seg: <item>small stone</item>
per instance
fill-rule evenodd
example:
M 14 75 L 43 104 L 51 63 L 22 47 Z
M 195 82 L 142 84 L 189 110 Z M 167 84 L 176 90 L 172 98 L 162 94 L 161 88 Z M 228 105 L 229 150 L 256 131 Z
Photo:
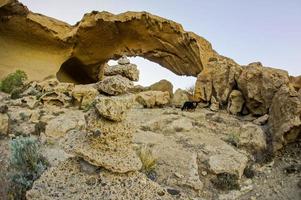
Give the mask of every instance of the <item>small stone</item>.
M 206 176 L 208 174 L 207 171 L 203 171 L 200 173 L 204 176 Z
M 124 55 L 119 59 L 118 58 L 118 63 L 119 65 L 123 65 L 130 64 L 130 60 Z
M 168 188 L 167 191 L 169 194 L 174 195 L 179 195 L 180 193 L 180 191 L 175 189 Z

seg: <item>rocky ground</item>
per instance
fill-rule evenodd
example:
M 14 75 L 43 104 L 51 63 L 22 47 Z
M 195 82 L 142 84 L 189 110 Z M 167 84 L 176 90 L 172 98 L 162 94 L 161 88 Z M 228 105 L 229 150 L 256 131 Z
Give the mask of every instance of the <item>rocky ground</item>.
M 248 117 L 240 118 L 221 112 L 213 112 L 208 109 L 199 108 L 194 112 L 184 112 L 179 109 L 170 107 L 162 108 L 146 109 L 137 105 L 129 112 L 128 117 L 130 121 L 135 122 L 137 129 L 133 136 L 133 141 L 137 150 L 141 146 L 147 146 L 152 152 L 157 161 L 156 166 L 151 174 L 147 174 L 149 181 L 158 183 L 162 187 L 168 189 L 174 199 L 274 199 L 300 199 L 301 161 L 301 145 L 300 141 L 289 145 L 276 155 L 275 159 L 270 162 L 263 164 L 258 164 L 253 161 L 246 161 L 254 159 L 248 145 L 254 143 L 252 149 L 261 148 L 260 144 L 264 145 L 263 141 L 261 141 L 260 132 L 261 127 L 253 123 L 253 118 Z M 50 161 L 53 167 L 58 165 L 61 162 L 74 156 L 65 152 L 63 147 L 64 139 L 54 140 L 44 140 L 40 137 L 43 143 L 43 153 Z M 215 176 L 213 172 L 221 170 L 241 176 L 239 181 L 240 189 L 229 191 L 225 191 L 218 189 L 211 183 Z M 5 174 L 5 169 L 9 156 L 8 145 L 10 138 L 1 138 L 0 150 L 1 154 L 1 175 Z M 245 129 L 245 127 L 249 127 L 252 137 L 247 136 L 235 142 L 239 144 L 234 144 L 233 134 Z M 254 177 L 248 179 L 243 169 L 252 162 L 252 170 L 254 173 Z M 66 109 L 55 117 L 57 118 L 64 115 L 69 112 L 74 112 L 74 109 Z M 84 115 L 85 111 L 78 111 L 78 115 Z

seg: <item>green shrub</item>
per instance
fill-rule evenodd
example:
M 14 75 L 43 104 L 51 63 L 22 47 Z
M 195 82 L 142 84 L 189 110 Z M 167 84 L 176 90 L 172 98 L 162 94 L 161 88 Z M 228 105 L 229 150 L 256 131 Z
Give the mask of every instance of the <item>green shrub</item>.
M 40 148 L 39 144 L 37 140 L 31 137 L 18 137 L 11 141 L 10 144 L 11 157 L 10 160 L 10 173 L 11 185 L 10 189 L 9 194 L 13 199 L 23 199 L 26 191 L 31 188 L 34 181 L 39 178 L 43 171 L 47 169 L 48 165 L 47 161 L 40 153 Z
M 15 71 L 17 72 L 12 73 L 7 76 L 1 81 L 0 82 L 0 90 L 7 93 L 12 93 L 13 90 L 19 88 L 23 86 L 24 82 L 27 78 L 27 76 L 25 72 L 20 70 Z
M 226 138 L 226 142 L 227 142 L 232 145 L 238 148 L 239 146 L 240 139 L 238 134 L 232 133 L 230 135 L 229 133 L 227 140 Z
M 240 188 L 238 181 L 238 176 L 233 174 L 225 173 L 220 173 L 222 174 L 218 174 L 216 178 L 212 179 L 211 181 L 216 188 L 222 190 L 239 190 Z

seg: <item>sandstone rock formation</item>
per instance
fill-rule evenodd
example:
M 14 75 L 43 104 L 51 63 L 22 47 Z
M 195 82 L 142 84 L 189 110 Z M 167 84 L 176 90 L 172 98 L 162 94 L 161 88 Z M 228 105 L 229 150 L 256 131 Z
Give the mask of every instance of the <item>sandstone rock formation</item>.
M 75 99 L 80 105 L 81 106 L 86 107 L 90 105 L 92 105 L 91 104 L 99 93 L 92 85 L 76 85 L 72 91 L 72 95 Z
M 267 114 L 270 106 L 271 106 L 272 100 L 275 94 L 280 88 L 283 85 L 288 85 L 289 81 L 288 73 L 286 71 L 265 67 L 263 67 L 261 63 L 252 63 L 244 68 L 238 80 L 238 86 L 240 90 L 243 94 L 246 101 L 246 106 L 252 114 L 257 115 L 262 115 Z
M 171 104 L 175 106 L 176 107 L 181 107 L 184 103 L 185 102 L 189 100 L 189 95 L 187 91 L 181 89 L 177 89 L 175 92 L 171 101 Z
M 245 102 L 245 101 L 242 94 L 239 90 L 233 90 L 230 94 L 228 102 L 228 112 L 235 115 L 241 112 L 243 108 L 243 106 Z
M 123 57 L 117 61 L 119 65 L 111 66 L 107 65 L 105 68 L 104 73 L 105 76 L 109 76 L 120 75 L 132 81 L 138 81 L 139 79 L 139 71 L 136 65 L 135 64 L 131 64 L 128 59 L 125 57 Z M 125 59 L 128 60 L 128 61 L 124 61 Z
M 268 123 L 272 136 L 273 147 L 274 151 L 281 149 L 284 145 L 290 142 L 296 141 L 297 138 L 300 137 L 301 127 L 301 121 L 300 117 L 301 115 L 301 95 L 292 89 L 285 86 L 282 86 L 279 90 L 275 95 L 272 101 L 270 109 L 270 114 L 269 118 Z
M 147 91 L 143 92 L 139 92 L 141 93 L 137 94 L 136 101 L 142 105 L 146 108 L 161 107 L 166 105 L 169 104 L 170 100 L 170 95 L 168 92 L 154 91 Z
M 128 12 L 117 15 L 106 12 L 93 12 L 85 15 L 80 22 L 73 26 L 55 19 L 31 12 L 19 2 L 14 0 L 1 3 L 0 10 L 0 41 L 1 47 L 7 51 L 0 51 L 1 62 L 0 71 L 0 78 L 5 75 L 16 70 L 17 67 L 22 69 L 28 74 L 30 79 L 40 80 L 47 76 L 57 74 L 58 79 L 64 81 L 70 81 L 80 83 L 87 83 L 96 82 L 98 79 L 99 68 L 110 59 L 118 59 L 124 55 L 131 56 L 140 56 L 157 63 L 179 75 L 185 75 L 196 76 L 207 64 L 209 58 L 218 56 L 207 40 L 191 32 L 184 31 L 181 25 L 169 20 L 144 12 Z
M 133 83 L 128 79 L 120 75 L 114 75 L 116 76 L 112 76 L 106 77 L 101 81 L 97 83 L 97 88 L 102 92 L 109 95 L 118 95 L 127 93 L 133 86 Z
M 160 81 L 153 84 L 145 88 L 146 90 L 157 91 L 168 92 L 170 95 L 171 98 L 173 95 L 173 87 L 172 83 L 164 79 L 162 80 L 160 80 Z
M 237 80 L 242 70 L 240 66 L 230 59 L 225 57 L 222 57 L 218 59 L 211 59 L 208 64 L 206 68 L 198 75 L 196 83 L 195 88 L 194 96 L 197 101 L 201 101 L 210 102 L 212 95 L 217 102 L 221 105 L 225 105 L 227 103 L 229 95 L 233 88 L 236 84 L 236 80 Z
M 153 199 L 171 200 L 175 199 L 160 186 L 154 182 L 148 179 L 142 174 L 138 172 L 133 172 L 126 174 L 114 174 L 107 171 L 103 170 L 98 173 L 88 174 L 83 171 L 80 164 L 80 159 L 73 158 L 65 161 L 55 168 L 53 168 L 43 174 L 42 177 L 35 182 L 32 189 L 28 192 L 26 196 L 28 200 L 51 199 L 57 200 L 66 199 L 95 199 L 96 196 L 99 199 L 130 200 Z M 65 191 L 61 189 L 65 187 Z

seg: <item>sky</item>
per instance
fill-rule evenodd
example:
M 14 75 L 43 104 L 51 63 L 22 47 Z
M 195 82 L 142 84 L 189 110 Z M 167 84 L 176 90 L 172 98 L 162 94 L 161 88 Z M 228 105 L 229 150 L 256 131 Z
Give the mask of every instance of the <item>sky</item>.
M 185 30 L 194 32 L 210 41 L 213 47 L 218 53 L 234 59 L 238 63 L 242 65 L 257 61 L 262 62 L 264 66 L 274 67 L 286 70 L 292 75 L 301 75 L 301 0 L 253 0 L 251 1 L 243 0 L 134 0 L 43 0 L 19 0 L 23 3 L 31 10 L 35 12 L 59 19 L 73 25 L 82 18 L 85 13 L 95 10 L 100 11 L 107 11 L 116 14 L 128 11 L 145 11 L 181 23 Z M 142 58 L 131 58 L 131 62 L 137 64 L 140 71 L 140 79 L 139 84 L 144 85 L 149 85 L 164 78 L 170 81 L 174 84 L 174 88 L 185 88 L 193 85 L 195 81 L 195 77 L 182 77 L 175 75 L 171 72 L 155 63 L 148 61 Z

